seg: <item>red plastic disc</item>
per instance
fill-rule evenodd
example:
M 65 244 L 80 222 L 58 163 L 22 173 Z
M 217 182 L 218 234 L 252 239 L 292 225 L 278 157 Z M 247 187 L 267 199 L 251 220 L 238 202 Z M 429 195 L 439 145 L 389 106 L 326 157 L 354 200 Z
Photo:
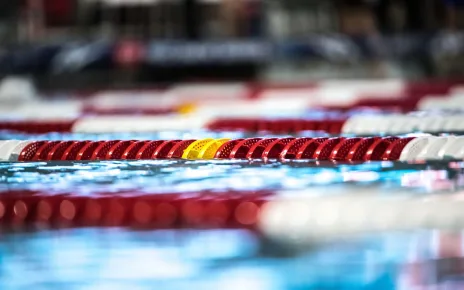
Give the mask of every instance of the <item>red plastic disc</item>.
M 185 150 L 186 149 L 194 142 L 197 140 L 183 140 L 185 141 L 181 141 L 175 144 L 168 153 L 166 157 L 166 158 L 171 159 L 177 159 L 181 158 Z
M 364 138 L 359 142 L 354 145 L 350 150 L 346 157 L 347 162 L 348 161 L 362 161 L 365 155 L 365 154 L 371 145 L 376 141 L 382 138 L 378 137 L 371 137 L 369 138 Z
M 108 152 L 105 158 L 107 160 L 118 160 L 122 159 L 122 156 L 126 149 L 131 145 L 137 141 L 130 140 L 132 141 L 123 141 L 119 142 L 111 147 Z
M 138 141 L 136 142 L 135 142 L 130 145 L 126 149 L 123 153 L 121 157 L 121 159 L 126 160 L 131 160 L 136 159 L 136 156 L 140 149 L 145 145 L 151 141 Z
M 267 146 L 274 142 L 275 141 L 279 139 L 277 138 L 266 138 L 268 139 L 264 139 L 256 143 L 251 147 L 246 156 L 247 159 L 255 159 L 262 158 L 262 155 Z
M 280 158 L 283 159 L 295 159 L 298 152 L 301 147 L 305 144 L 313 139 L 314 138 L 297 138 L 292 141 L 285 146 L 282 150 L 280 154 Z
M 166 159 L 171 149 L 178 143 L 183 142 L 180 140 L 170 140 L 172 141 L 167 141 L 162 144 L 156 148 L 156 149 L 153 153 L 150 159 Z
M 293 120 L 285 119 L 281 119 L 279 120 L 271 120 L 269 121 L 268 130 L 272 132 L 282 134 L 294 132 L 296 127 L 294 122 Z
M 345 138 L 332 138 L 327 140 L 321 144 L 319 146 L 316 150 L 313 155 L 313 159 L 320 160 L 328 160 L 332 151 L 337 145 L 345 140 Z
M 272 159 L 277 158 L 281 155 L 282 151 L 285 147 L 287 145 L 296 139 L 294 138 L 283 138 L 274 141 L 265 148 L 261 158 L 266 159 L 267 157 L 267 159 L 271 158 Z
M 64 152 L 62 155 L 61 160 L 66 160 L 71 161 L 78 160 L 78 155 L 80 152 L 82 148 L 83 148 L 90 143 L 92 142 L 90 141 L 78 141 L 80 142 L 76 142 L 68 147 Z
M 50 224 L 54 223 L 59 212 L 59 205 L 63 198 L 67 195 L 52 195 L 54 196 L 46 195 L 40 195 L 33 214 L 32 218 L 35 223 L 42 224 Z
M 81 148 L 77 154 L 76 159 L 77 160 L 79 161 L 84 160 L 90 160 L 93 155 L 94 152 L 100 145 L 105 143 L 105 141 L 98 141 L 96 142 L 90 142 L 86 144 Z
M 401 138 L 393 136 L 391 136 L 389 137 L 383 137 L 382 139 L 386 141 L 393 142 Z
M 325 120 L 326 126 L 324 129 L 325 132 L 332 134 L 340 134 L 344 124 L 345 124 L 346 120 L 327 120 L 326 122 Z
M 330 138 L 316 138 L 308 141 L 302 146 L 300 148 L 297 154 L 296 155 L 296 159 L 311 159 L 319 146 L 323 143 L 329 139 Z
M 104 142 L 97 147 L 94 151 L 90 159 L 93 160 L 105 160 L 108 153 L 111 148 L 115 145 L 120 143 L 122 141 L 118 140 L 114 140 L 112 141 L 108 141 Z
M 272 130 L 271 125 L 272 127 L 271 121 L 267 120 L 256 120 L 256 127 L 258 132 L 271 132 Z
M 329 157 L 330 160 L 338 161 L 342 160 L 343 161 L 347 161 L 347 157 L 350 152 L 351 148 L 353 148 L 355 145 L 363 140 L 362 138 L 350 138 L 341 142 L 337 145 L 334 148 L 331 153 Z
M 42 144 L 43 145 L 39 147 L 32 158 L 31 161 L 38 161 L 42 151 L 49 147 L 49 144 L 53 141 L 46 141 Z
M 217 227 L 221 228 L 226 226 L 231 214 L 231 209 L 229 203 L 223 200 L 211 199 L 205 204 L 204 208 L 204 212 L 205 222 L 208 226 L 213 227 Z
M 165 142 L 166 141 L 160 140 L 156 141 L 152 141 L 147 143 L 140 148 L 135 157 L 135 159 L 139 160 L 142 159 L 147 160 L 145 159 L 150 159 L 153 154 L 153 153 L 157 148 L 159 146 Z
M 49 160 L 58 161 L 56 160 L 61 160 L 62 157 L 67 148 L 76 143 L 78 143 L 75 141 L 65 141 L 61 142 L 56 145 L 49 151 L 46 159 Z
M 215 120 L 206 126 L 211 130 L 219 130 L 223 131 L 232 130 L 236 130 L 252 132 L 257 132 L 261 131 L 263 132 L 282 133 L 297 132 L 306 130 L 317 131 L 323 131 L 335 134 L 339 134 L 346 120 L 338 119 L 320 119 L 322 120 L 315 119 L 311 120 L 297 119 L 239 119 L 231 118 L 229 119 L 223 119 Z
M 330 128 L 332 123 L 330 120 L 317 120 L 313 121 L 315 124 L 315 131 L 327 132 Z
M 233 159 L 242 159 L 246 158 L 248 152 L 253 145 L 262 140 L 262 138 L 249 138 L 251 139 L 246 139 L 238 143 L 232 150 L 230 154 L 230 158 Z
M 416 139 L 413 137 L 410 137 L 406 138 L 402 138 L 392 142 L 386 150 L 382 157 L 382 160 L 389 161 L 398 160 L 402 152 L 402 151 L 407 144 L 414 139 Z
M 60 227 L 79 226 L 82 221 L 82 216 L 84 203 L 86 198 L 82 196 L 70 196 L 64 198 L 58 205 L 55 223 Z
M 316 129 L 317 125 L 314 120 L 303 120 L 299 121 L 299 126 L 301 131 L 314 131 Z
M 48 143 L 47 141 L 37 141 L 39 142 L 34 142 L 29 144 L 23 149 L 18 158 L 18 161 L 32 161 L 35 155 L 40 148 L 44 145 Z
M 105 198 L 100 201 L 105 209 L 103 216 L 102 221 L 103 226 L 118 227 L 128 225 L 128 219 L 130 218 L 130 214 L 129 210 L 132 206 L 133 198 L 123 198 L 119 196 L 110 196 L 112 197 Z
M 153 224 L 154 220 L 154 213 L 155 209 L 154 207 L 155 203 L 155 199 L 148 196 L 144 196 L 140 198 L 135 198 L 133 204 L 131 212 L 131 217 L 132 221 L 131 222 L 134 226 L 139 227 L 145 227 Z
M 32 159 L 32 161 L 41 161 L 46 160 L 48 153 L 54 146 L 62 142 L 60 141 L 48 141 L 42 145 L 37 151 Z
M 392 142 L 389 141 L 384 139 L 379 139 L 372 143 L 371 145 L 366 152 L 363 158 L 364 161 L 378 161 L 382 160 L 382 158 L 385 152 Z
M 260 208 L 274 195 L 269 192 L 228 192 L 220 193 L 200 192 L 196 194 L 149 194 L 133 192 L 106 193 L 87 196 L 64 194 L 51 195 L 46 192 L 22 191 L 15 191 L 3 195 L 0 199 L 0 224 L 5 225 L 32 223 L 60 227 L 101 226 L 130 226 L 155 228 L 198 227 L 202 228 L 209 227 L 250 227 L 255 225 L 258 220 Z
M 101 202 L 101 199 L 97 198 L 89 198 L 83 202 L 81 218 L 81 222 L 80 220 L 82 226 L 97 226 L 101 223 L 103 216 L 107 209 L 104 207 L 104 203 Z
M 40 134 L 54 132 L 71 132 L 72 126 L 73 128 L 74 121 L 4 121 L 0 123 L 0 130 L 8 130 L 21 132 L 28 133 L 33 134 L 31 133 Z
M 227 142 L 220 146 L 220 147 L 217 151 L 215 157 L 217 159 L 225 159 L 230 158 L 230 155 L 232 151 L 236 145 L 244 140 L 245 139 L 234 139 L 236 140 L 231 140 Z

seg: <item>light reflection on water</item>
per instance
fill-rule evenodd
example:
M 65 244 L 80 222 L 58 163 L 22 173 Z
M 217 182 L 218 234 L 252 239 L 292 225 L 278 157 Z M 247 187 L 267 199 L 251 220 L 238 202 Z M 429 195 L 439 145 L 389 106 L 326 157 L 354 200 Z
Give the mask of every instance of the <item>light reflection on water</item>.
M 415 289 L 451 281 L 449 277 L 463 276 L 464 272 L 443 269 L 449 257 L 438 256 L 437 232 L 390 233 L 318 246 L 305 252 L 297 252 L 271 242 L 254 233 L 240 230 L 191 230 L 137 231 L 98 228 L 29 232 L 0 232 L 0 289 L 185 289 L 356 289 Z M 220 160 L 211 161 L 153 160 L 148 161 L 61 162 L 47 163 L 0 163 L 0 193 L 13 189 L 32 189 L 50 192 L 71 192 L 83 195 L 122 190 L 146 191 L 152 193 L 234 189 L 238 190 L 265 189 L 290 191 L 289 195 L 302 190 L 327 192 L 347 188 L 372 188 L 389 195 L 407 185 L 423 193 L 437 190 L 432 184 L 440 184 L 439 190 L 455 189 L 463 179 L 460 166 L 444 164 L 414 165 L 386 163 L 371 163 L 354 165 L 300 161 L 293 162 Z M 459 237 L 445 246 L 452 249 L 463 248 L 459 233 L 454 235 Z M 455 249 L 453 259 L 460 258 L 463 254 Z M 437 278 L 431 282 L 424 276 Z
M 232 160 L 198 161 L 170 160 L 146 160 L 144 161 L 123 161 L 28 163 L 0 163 L 0 190 L 41 188 L 72 191 L 77 193 L 81 189 L 93 189 L 97 191 L 125 189 L 144 190 L 148 192 L 179 191 L 188 188 L 192 190 L 251 189 L 303 189 L 316 185 L 344 183 L 365 184 L 382 184 L 382 186 L 405 186 L 420 187 L 425 181 L 429 182 L 437 180 L 453 180 L 459 176 L 461 169 L 450 169 L 444 163 L 435 169 L 428 169 L 423 165 L 411 165 L 384 163 L 373 163 L 353 165 L 343 165 L 332 163 L 303 162 L 299 161 L 293 162 Z M 421 170 L 426 169 L 429 175 L 420 175 Z M 404 182 L 414 180 L 416 182 Z M 453 179 L 448 178 L 449 174 Z
M 450 282 L 459 283 L 456 278 L 464 275 L 464 269 L 457 267 L 455 263 L 462 264 L 462 233 L 455 233 L 451 238 L 459 242 L 443 242 L 449 249 L 457 251 L 454 257 L 439 256 L 438 243 L 441 233 L 425 231 L 412 234 L 400 233 L 389 233 L 319 246 L 306 252 L 283 254 L 287 250 L 262 239 L 254 233 L 242 230 L 195 230 L 129 231 L 118 229 L 75 229 L 47 232 L 11 233 L 0 238 L 0 289 L 21 289 L 29 287 L 36 289 L 92 289 L 112 285 L 129 289 L 188 289 L 278 289 L 420 289 Z

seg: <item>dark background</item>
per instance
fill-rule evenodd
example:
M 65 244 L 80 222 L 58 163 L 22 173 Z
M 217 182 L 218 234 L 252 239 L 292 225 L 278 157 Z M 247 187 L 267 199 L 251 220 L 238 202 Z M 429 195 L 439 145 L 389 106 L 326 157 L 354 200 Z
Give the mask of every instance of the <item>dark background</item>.
M 110 5 L 108 1 L 59 0 L 11 1 L 1 0 L 0 5 L 0 75 L 29 75 L 35 78 L 39 86 L 46 89 L 91 88 L 122 86 L 158 86 L 175 82 L 240 80 L 253 81 L 309 81 L 324 78 L 404 78 L 408 79 L 441 78 L 460 78 L 464 73 L 462 57 L 464 48 L 464 37 L 460 34 L 464 24 L 464 1 L 436 0 L 285 0 L 225 0 L 211 1 L 189 0 L 175 1 L 165 0 L 149 5 L 140 3 L 136 0 Z

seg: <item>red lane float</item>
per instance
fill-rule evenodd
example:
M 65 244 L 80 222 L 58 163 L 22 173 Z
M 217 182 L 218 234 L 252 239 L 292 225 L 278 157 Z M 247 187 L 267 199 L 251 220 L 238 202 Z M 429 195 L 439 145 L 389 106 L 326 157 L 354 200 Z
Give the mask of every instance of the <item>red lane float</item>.
M 414 137 L 401 138 L 397 137 L 348 138 L 340 137 L 330 138 L 326 137 L 320 138 L 255 138 L 230 140 L 222 143 L 210 153 L 217 159 L 280 159 L 350 161 L 363 161 L 400 160 L 403 150 Z M 209 142 L 199 142 L 203 140 L 166 140 L 144 141 L 129 140 L 91 141 L 0 141 L 0 160 L 19 161 L 42 161 L 65 160 L 69 161 L 112 160 L 140 160 L 163 159 L 179 159 L 194 155 L 184 154 L 189 150 L 193 150 L 190 145 L 196 142 L 205 146 L 214 139 L 204 139 Z M 436 137 L 419 137 L 423 138 L 430 138 L 431 143 Z M 195 150 L 202 150 L 202 147 Z
M 215 120 L 206 125 L 207 129 L 214 131 L 234 131 L 257 132 L 285 133 L 289 133 L 307 131 L 321 131 L 333 134 L 340 134 L 346 119 L 324 119 L 320 120 L 304 119 L 251 119 L 229 118 L 221 119 Z
M 33 134 L 43 134 L 52 132 L 63 133 L 69 133 L 73 131 L 72 129 L 75 122 L 74 120 L 60 121 L 44 121 L 36 120 L 34 121 L 0 121 L 0 130 L 4 130 L 20 132 L 28 133 Z
M 97 194 L 89 196 L 82 196 L 70 193 L 52 194 L 44 192 L 26 191 L 0 192 L 0 226 L 13 227 L 23 226 L 58 227 L 138 227 L 154 229 L 171 228 L 254 228 L 258 221 L 260 209 L 265 203 L 273 198 L 274 193 L 269 191 L 192 192 L 188 193 L 139 193 L 128 192 Z

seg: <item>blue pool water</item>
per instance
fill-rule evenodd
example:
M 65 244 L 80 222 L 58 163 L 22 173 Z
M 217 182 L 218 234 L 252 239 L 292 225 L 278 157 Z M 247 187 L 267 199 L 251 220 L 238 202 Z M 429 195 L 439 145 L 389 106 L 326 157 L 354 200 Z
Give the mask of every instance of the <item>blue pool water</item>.
M 420 229 L 409 233 L 389 232 L 373 235 L 364 235 L 297 250 L 269 240 L 256 231 L 234 229 L 194 230 L 190 229 L 164 230 L 139 230 L 120 228 L 41 229 L 0 227 L 0 289 L 257 289 L 312 289 L 316 290 L 349 289 L 422 289 L 426 286 L 457 287 L 444 289 L 459 289 L 464 272 L 461 260 L 461 232 L 446 233 Z M 172 192 L 263 190 L 275 191 L 277 195 L 288 196 L 312 191 L 322 194 L 342 194 L 348 190 L 370 189 L 380 195 L 391 195 L 403 190 L 421 196 L 433 193 L 453 194 L 462 188 L 463 164 L 454 162 L 441 162 L 422 164 L 379 162 L 356 164 L 323 163 L 312 161 L 219 161 L 153 160 L 149 161 L 132 161 L 0 163 L 0 196 L 13 190 L 36 190 L 47 193 L 71 193 L 86 196 L 102 193 L 125 191 L 143 192 L 152 194 Z M 438 240 L 451 240 L 448 244 L 441 242 L 454 254 L 446 256 L 437 255 Z

